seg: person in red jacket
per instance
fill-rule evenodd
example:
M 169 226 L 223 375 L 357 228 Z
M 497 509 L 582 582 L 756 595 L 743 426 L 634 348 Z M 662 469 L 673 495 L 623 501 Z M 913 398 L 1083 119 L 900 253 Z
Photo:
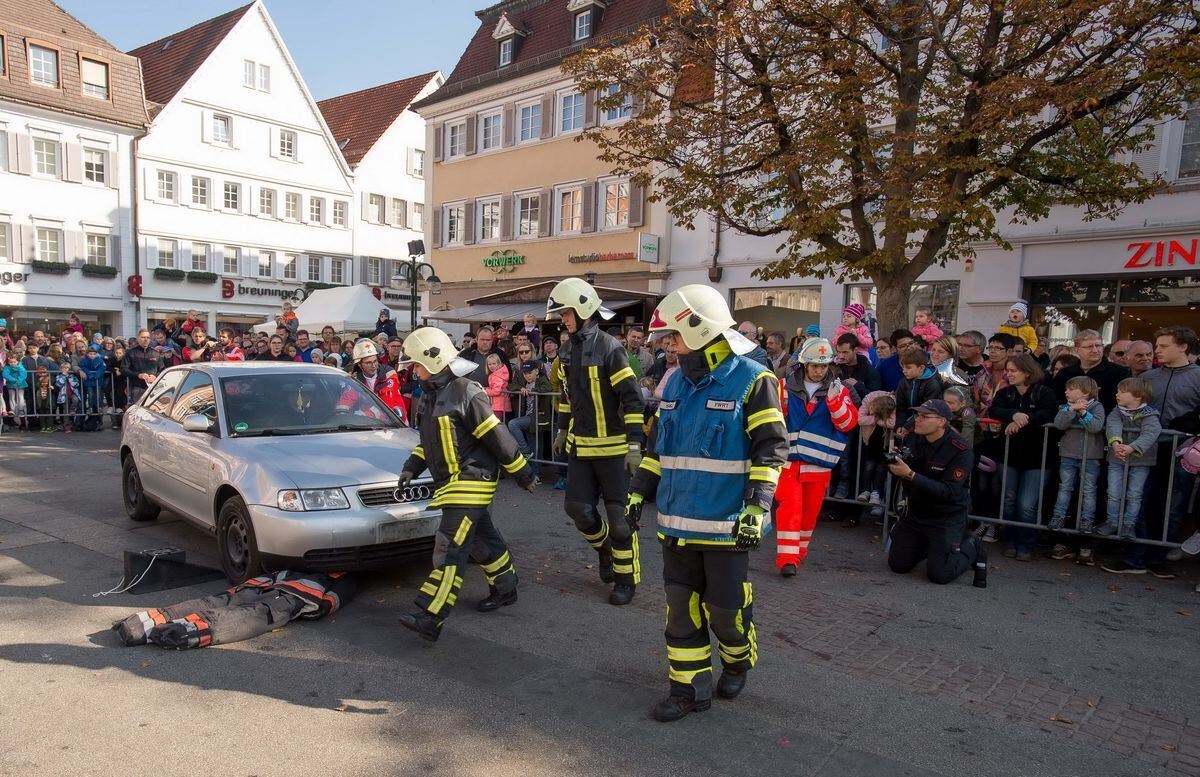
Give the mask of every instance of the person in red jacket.
M 382 401 L 398 415 L 405 424 L 409 424 L 409 410 L 408 401 L 401 393 L 399 375 L 390 367 L 380 363 L 378 349 L 372 341 L 365 339 L 355 344 L 353 352 L 353 367 L 351 375 L 379 397 Z M 339 401 L 338 408 L 345 411 L 353 411 L 355 407 L 343 406 L 343 401 L 352 401 L 351 392 L 347 392 Z
M 236 335 L 232 329 L 224 328 L 219 332 L 219 349 L 215 352 L 220 355 L 220 360 L 241 362 L 245 360 L 245 354 L 241 347 L 239 347 Z

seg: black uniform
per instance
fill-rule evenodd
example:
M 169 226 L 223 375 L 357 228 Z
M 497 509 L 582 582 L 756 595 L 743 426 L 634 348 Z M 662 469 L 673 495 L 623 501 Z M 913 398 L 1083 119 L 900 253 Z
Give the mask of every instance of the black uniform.
M 616 584 L 632 586 L 640 582 L 640 564 L 637 537 L 630 529 L 624 515 L 629 482 L 623 463 L 631 444 L 640 443 L 643 437 L 644 403 L 625 349 L 611 336 L 601 331 L 595 320 L 588 320 L 569 340 L 560 352 L 559 362 L 564 372 L 563 393 L 559 403 L 559 429 L 567 432 L 568 467 L 564 508 L 585 538 L 600 555 L 602 569 L 611 561 Z M 604 517 L 599 512 L 596 505 L 601 498 L 605 504 Z
M 136 345 L 127 350 L 120 367 L 128 382 L 128 398 L 130 404 L 136 403 L 146 391 L 148 384 L 138 376 L 143 374 L 156 375 L 164 369 L 162 355 L 151 347 Z
M 908 462 L 915 474 L 912 480 L 903 482 L 908 501 L 906 513 L 893 527 L 888 562 L 892 572 L 908 573 L 923 559 L 927 559 L 927 574 L 930 581 L 941 584 L 949 583 L 973 566 L 977 556 L 974 538 L 963 540 L 970 500 L 969 476 L 973 463 L 972 446 L 948 426 L 942 437 L 930 444 L 925 437 L 914 435 Z
M 432 572 L 415 599 L 416 605 L 443 622 L 456 602 L 465 566 L 469 559 L 483 569 L 491 592 L 507 596 L 516 590 L 517 576 L 505 541 L 492 522 L 489 507 L 497 487 L 500 466 L 523 482 L 533 479 L 530 468 L 507 429 L 492 412 L 490 399 L 480 386 L 467 378 L 455 377 L 448 368 L 422 384 L 419 418 L 420 443 L 402 468 L 416 476 L 429 469 L 436 490 L 429 506 L 442 508 L 442 518 L 435 541 Z

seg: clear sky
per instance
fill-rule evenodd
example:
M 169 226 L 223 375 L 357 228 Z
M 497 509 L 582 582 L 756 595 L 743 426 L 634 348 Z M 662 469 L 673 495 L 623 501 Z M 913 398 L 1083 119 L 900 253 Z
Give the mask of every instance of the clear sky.
M 490 0 L 265 0 L 266 6 L 314 97 L 318 100 L 437 69 L 448 76 L 479 24 L 474 12 L 495 3 Z M 116 46 L 126 51 L 246 4 L 247 0 L 59 0 L 59 4 Z

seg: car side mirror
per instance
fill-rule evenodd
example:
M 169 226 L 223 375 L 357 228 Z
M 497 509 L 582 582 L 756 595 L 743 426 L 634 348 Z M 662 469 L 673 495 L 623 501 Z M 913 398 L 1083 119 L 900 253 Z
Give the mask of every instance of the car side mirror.
M 184 430 L 190 432 L 208 432 L 212 424 L 209 418 L 202 414 L 189 414 L 183 420 L 182 425 Z

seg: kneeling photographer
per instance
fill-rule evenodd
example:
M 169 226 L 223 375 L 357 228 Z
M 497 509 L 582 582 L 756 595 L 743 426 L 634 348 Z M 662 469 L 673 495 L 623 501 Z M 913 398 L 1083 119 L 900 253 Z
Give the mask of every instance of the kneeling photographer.
M 887 465 L 892 475 L 900 479 L 906 493 L 907 507 L 892 529 L 888 563 L 893 572 L 908 573 L 923 559 L 927 561 L 927 576 L 932 583 L 949 584 L 969 568 L 975 567 L 975 587 L 986 587 L 986 554 L 979 539 L 972 535 L 964 536 L 969 502 L 969 473 L 973 464 L 971 445 L 950 427 L 952 412 L 942 399 L 931 399 L 916 408 L 911 432 L 905 439 L 912 447 L 889 452 Z

